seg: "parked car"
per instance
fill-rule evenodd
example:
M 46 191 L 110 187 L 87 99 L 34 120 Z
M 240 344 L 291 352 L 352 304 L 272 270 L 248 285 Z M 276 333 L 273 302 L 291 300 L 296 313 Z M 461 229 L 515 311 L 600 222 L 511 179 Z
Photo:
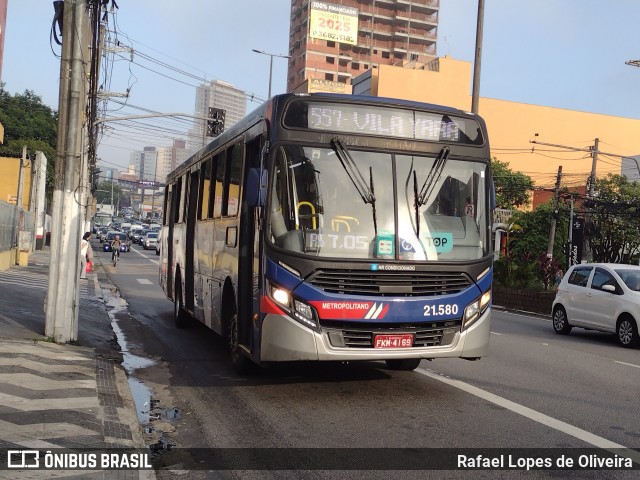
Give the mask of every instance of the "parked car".
M 143 247 L 145 250 L 155 248 L 157 244 L 158 236 L 158 232 L 150 231 L 145 234 L 145 235 L 142 239 L 141 243 Z
M 557 334 L 568 334 L 574 326 L 592 330 L 614 333 L 619 343 L 625 347 L 633 347 L 639 344 L 638 322 L 640 321 L 640 266 L 634 265 L 602 263 L 586 263 L 572 266 L 564 276 L 559 285 L 552 307 L 553 328 Z
M 129 252 L 131 247 L 131 241 L 125 238 L 122 232 L 116 231 L 109 231 L 105 239 L 103 246 L 103 252 L 111 252 L 111 243 L 115 238 L 117 234 L 120 237 L 121 243 L 122 241 L 120 251 L 123 252 Z

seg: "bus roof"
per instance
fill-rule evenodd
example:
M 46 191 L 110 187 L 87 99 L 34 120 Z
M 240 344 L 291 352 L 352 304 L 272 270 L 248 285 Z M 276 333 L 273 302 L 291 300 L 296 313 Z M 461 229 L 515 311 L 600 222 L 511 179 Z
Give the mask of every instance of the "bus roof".
M 167 183 L 190 169 L 192 165 L 233 138 L 239 133 L 265 119 L 268 112 L 277 110 L 291 99 L 296 98 L 318 99 L 329 102 L 351 103 L 365 105 L 379 105 L 409 109 L 430 110 L 462 116 L 480 118 L 478 115 L 452 107 L 389 97 L 378 97 L 363 95 L 350 95 L 331 93 L 286 93 L 273 96 L 270 100 L 264 103 L 248 114 L 230 128 L 215 138 L 208 144 L 204 146 L 178 167 L 167 175 Z

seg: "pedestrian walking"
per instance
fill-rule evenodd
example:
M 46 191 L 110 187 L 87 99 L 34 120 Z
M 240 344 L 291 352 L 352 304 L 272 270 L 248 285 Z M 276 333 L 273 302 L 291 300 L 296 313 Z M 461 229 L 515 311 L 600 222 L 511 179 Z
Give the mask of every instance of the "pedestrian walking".
M 90 242 L 91 232 L 86 232 L 83 236 L 81 241 L 80 250 L 80 256 L 81 268 L 80 279 L 87 279 L 86 272 L 87 261 L 92 261 L 93 255 L 92 248 Z

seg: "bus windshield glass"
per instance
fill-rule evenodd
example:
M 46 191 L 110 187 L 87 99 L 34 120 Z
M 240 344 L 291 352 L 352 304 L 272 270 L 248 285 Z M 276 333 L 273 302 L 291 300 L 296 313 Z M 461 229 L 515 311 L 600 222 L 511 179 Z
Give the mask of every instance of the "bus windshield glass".
M 350 259 L 388 259 L 422 261 L 474 260 L 487 257 L 489 253 L 487 198 L 487 166 L 483 163 L 448 158 L 446 154 L 423 156 L 366 151 L 353 149 L 325 148 L 283 145 L 276 150 L 276 159 L 271 181 L 269 226 L 271 242 L 282 249 L 311 256 Z M 352 163 L 344 163 L 344 155 L 351 157 Z

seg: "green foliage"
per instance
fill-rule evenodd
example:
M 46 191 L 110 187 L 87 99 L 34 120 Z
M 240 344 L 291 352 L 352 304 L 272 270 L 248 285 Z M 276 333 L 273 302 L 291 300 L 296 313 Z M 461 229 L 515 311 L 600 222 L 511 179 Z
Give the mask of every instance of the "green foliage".
M 41 98 L 32 91 L 27 90 L 22 94 L 16 94 L 12 97 L 4 88 L 4 83 L 0 83 L 0 122 L 5 128 L 4 145 L 0 146 L 0 154 L 15 157 L 21 157 L 23 146 L 27 145 L 27 154 L 32 159 L 36 151 L 42 151 L 48 159 L 47 176 L 47 196 L 50 197 L 52 191 L 57 137 L 57 112 L 42 103 Z
M 494 157 L 492 160 L 492 171 L 495 185 L 496 195 L 496 207 L 501 208 L 510 209 L 529 204 L 530 196 L 533 190 L 533 180 L 528 176 L 520 172 L 515 172 L 510 169 L 507 162 L 503 162 Z
M 553 259 L 548 259 L 546 255 L 551 224 L 553 216 L 552 202 L 540 206 L 534 211 L 528 212 L 516 211 L 512 218 L 507 239 L 506 254 L 502 255 L 494 264 L 496 283 L 512 288 L 538 290 L 553 288 L 553 280 L 559 267 L 566 264 L 565 246 L 567 241 L 569 209 L 566 205 L 560 204 L 558 210 L 558 215 L 553 250 Z
M 636 182 L 629 182 L 625 176 L 609 174 L 606 178 L 598 179 L 595 186 L 597 195 L 592 204 L 588 204 L 590 211 L 591 227 L 588 231 L 588 239 L 592 255 L 593 261 L 617 263 L 636 263 L 640 254 L 640 232 L 637 218 L 640 213 L 640 184 Z

